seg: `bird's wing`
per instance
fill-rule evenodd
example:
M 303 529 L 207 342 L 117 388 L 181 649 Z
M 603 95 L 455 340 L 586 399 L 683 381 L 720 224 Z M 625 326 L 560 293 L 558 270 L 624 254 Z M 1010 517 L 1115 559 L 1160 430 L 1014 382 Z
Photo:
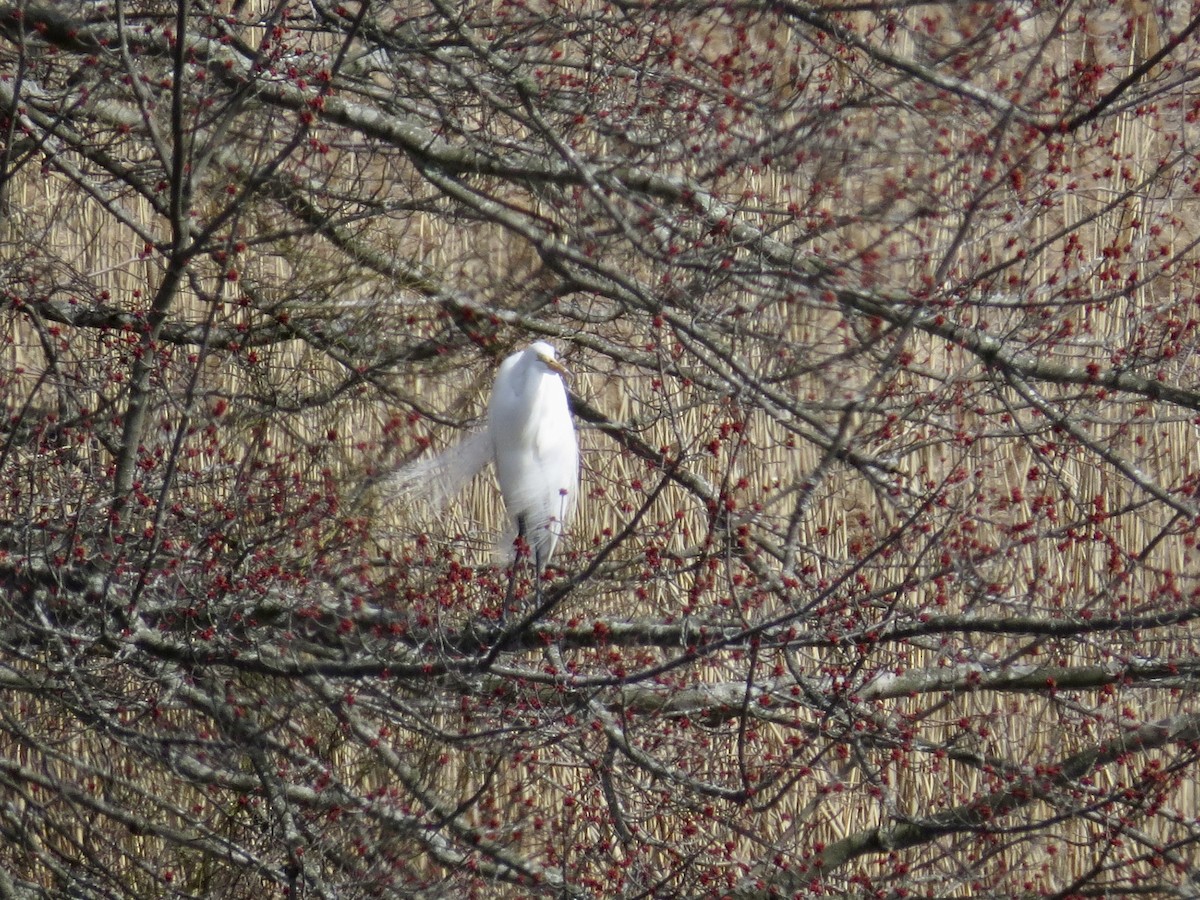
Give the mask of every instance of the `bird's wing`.
M 432 457 L 417 460 L 395 472 L 387 482 L 388 491 L 397 498 L 409 501 L 426 501 L 435 510 L 440 510 L 490 461 L 492 454 L 491 440 L 487 431 L 481 431 L 472 434 L 459 443 Z

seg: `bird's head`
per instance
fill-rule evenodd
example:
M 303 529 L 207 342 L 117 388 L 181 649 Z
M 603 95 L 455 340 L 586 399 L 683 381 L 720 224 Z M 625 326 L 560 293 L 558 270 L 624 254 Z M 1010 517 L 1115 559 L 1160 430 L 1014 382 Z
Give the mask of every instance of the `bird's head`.
M 570 375 L 569 370 L 557 359 L 555 350 L 550 344 L 538 341 L 531 345 L 530 349 L 541 362 L 547 367 L 553 371 L 565 377 Z

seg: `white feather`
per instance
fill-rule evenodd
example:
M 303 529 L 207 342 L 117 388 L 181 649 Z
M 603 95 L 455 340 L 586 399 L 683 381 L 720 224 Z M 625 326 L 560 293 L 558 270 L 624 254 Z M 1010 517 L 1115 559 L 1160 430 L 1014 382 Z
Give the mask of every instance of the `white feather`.
M 432 457 L 419 459 L 403 467 L 388 479 L 387 488 L 390 494 L 396 498 L 409 502 L 427 502 L 434 512 L 442 510 L 492 458 L 492 448 L 490 436 L 486 430 L 472 434 L 459 443 Z

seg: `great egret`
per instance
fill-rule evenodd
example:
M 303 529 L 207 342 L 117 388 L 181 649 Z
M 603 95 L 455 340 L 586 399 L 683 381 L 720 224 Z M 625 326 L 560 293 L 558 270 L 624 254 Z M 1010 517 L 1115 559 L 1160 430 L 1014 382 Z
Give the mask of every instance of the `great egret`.
M 519 536 L 528 543 L 539 573 L 548 563 L 574 509 L 578 487 L 579 463 L 577 439 L 569 411 L 563 376 L 568 372 L 557 359 L 553 346 L 538 341 L 525 350 L 508 356 L 499 369 L 488 406 L 488 429 L 498 481 L 507 512 Z
M 528 545 L 538 574 L 548 564 L 576 506 L 579 471 L 578 447 L 563 378 L 567 372 L 550 344 L 540 341 L 507 357 L 499 368 L 487 410 L 487 428 L 433 458 L 410 465 L 395 475 L 395 485 L 401 494 L 426 497 L 439 507 L 456 494 L 489 461 L 493 461 L 511 529 L 502 541 L 502 550 L 509 551 L 518 536 Z

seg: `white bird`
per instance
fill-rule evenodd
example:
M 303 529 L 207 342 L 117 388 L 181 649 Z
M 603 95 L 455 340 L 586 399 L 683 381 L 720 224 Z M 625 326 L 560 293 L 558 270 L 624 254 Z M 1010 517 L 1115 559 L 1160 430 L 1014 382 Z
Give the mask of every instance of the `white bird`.
M 427 498 L 438 508 L 456 494 L 489 461 L 493 462 L 510 524 L 510 531 L 502 540 L 502 549 L 509 551 L 519 536 L 528 545 L 538 573 L 548 564 L 575 508 L 578 494 L 579 462 L 577 438 L 571 418 L 563 376 L 568 373 L 551 345 L 540 341 L 507 357 L 500 366 L 488 405 L 486 430 L 475 434 L 433 458 L 412 463 L 395 475 L 393 485 L 400 494 Z
M 578 489 L 579 461 L 577 440 L 568 405 L 563 376 L 569 373 L 556 357 L 554 347 L 538 341 L 525 350 L 511 355 L 500 366 L 488 407 L 488 429 L 498 481 L 507 512 L 519 536 L 529 544 L 538 572 L 549 562 L 575 507 Z

